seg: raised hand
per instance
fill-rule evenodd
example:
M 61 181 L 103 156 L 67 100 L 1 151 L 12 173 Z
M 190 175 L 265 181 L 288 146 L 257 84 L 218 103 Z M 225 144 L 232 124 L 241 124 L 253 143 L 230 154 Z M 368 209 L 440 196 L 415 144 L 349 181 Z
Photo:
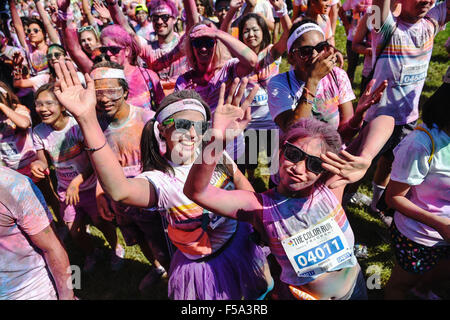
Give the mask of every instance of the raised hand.
M 241 104 L 241 101 L 248 83 L 247 77 L 242 80 L 236 77 L 230 87 L 228 96 L 225 100 L 225 95 L 226 87 L 224 83 L 221 85 L 218 104 L 213 117 L 213 128 L 215 137 L 223 140 L 223 141 L 232 139 L 239 135 L 247 126 L 251 119 L 251 108 L 249 108 L 250 104 L 253 100 L 260 86 L 256 85 Z M 237 93 L 235 94 L 238 85 L 239 87 Z
M 191 31 L 189 35 L 191 39 L 204 37 L 213 38 L 215 39 L 217 34 L 220 31 L 215 28 L 212 27 L 205 23 L 206 24 L 201 24 L 194 27 Z
M 231 0 L 230 3 L 230 9 L 237 9 L 241 8 L 245 1 L 243 0 Z
M 340 177 L 338 179 L 333 181 L 329 186 L 332 189 L 340 187 L 360 180 L 365 174 L 368 168 L 370 167 L 371 161 L 363 157 L 355 156 L 344 150 L 342 150 L 338 155 L 332 152 L 328 152 L 320 156 L 323 161 L 322 167 Z
M 285 1 L 283 0 L 269 0 L 270 3 L 276 11 L 277 11 L 281 10 L 284 6 L 285 5 Z
M 112 19 L 110 12 L 107 7 L 103 4 L 103 2 L 96 0 L 93 1 L 93 6 L 96 11 L 98 12 L 100 17 L 107 20 L 111 21 Z
M 331 50 L 324 50 L 313 58 L 308 69 L 309 78 L 313 78 L 319 81 L 324 77 L 331 72 L 332 69 L 336 66 L 338 59 L 337 55 Z
M 355 113 L 360 113 L 362 118 L 363 117 L 366 111 L 374 104 L 379 102 L 388 84 L 387 80 L 383 81 L 372 93 L 372 89 L 376 81 L 376 79 L 372 79 L 367 86 L 366 90 L 365 91 L 361 96 L 358 102 L 357 109 L 356 107 Z
M 96 98 L 94 81 L 92 79 L 89 74 L 85 74 L 85 78 L 87 86 L 86 89 L 82 86 L 74 66 L 72 62 L 61 57 L 60 60 L 56 62 L 54 67 L 57 79 L 55 87 L 54 93 L 60 103 L 78 120 L 87 117 L 96 117 L 95 109 L 96 103 Z

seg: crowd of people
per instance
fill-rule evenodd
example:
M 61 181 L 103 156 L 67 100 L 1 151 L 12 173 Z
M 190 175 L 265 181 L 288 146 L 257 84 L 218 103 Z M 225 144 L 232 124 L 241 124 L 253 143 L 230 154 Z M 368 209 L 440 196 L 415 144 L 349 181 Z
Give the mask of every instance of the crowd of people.
M 419 108 L 436 36 L 450 19 L 449 0 L 194 0 L 0 0 L 0 299 L 77 299 L 72 286 L 70 262 L 66 241 L 70 239 L 83 257 L 83 274 L 95 271 L 101 255 L 88 230 L 90 225 L 97 227 L 111 248 L 109 260 L 111 272 L 122 272 L 127 246 L 138 245 L 150 266 L 138 289 L 143 294 L 166 278 L 169 300 L 368 300 L 366 281 L 355 246 L 355 234 L 345 212 L 348 205 L 361 202 L 388 227 L 396 262 L 385 288 L 385 299 L 404 299 L 413 295 L 421 299 L 440 299 L 433 289 L 450 279 L 450 113 L 446 110 L 450 75 L 443 74 L 441 87 Z M 370 167 L 374 168 L 371 197 L 357 191 Z M 347 38 L 345 53 L 336 48 L 336 25 L 343 23 Z M 355 72 L 361 54 L 364 58 L 359 98 L 354 94 Z M 263 191 L 257 183 L 257 169 L 269 176 Z M 289 63 L 289 71 L 280 73 L 282 61 Z M 118 230 L 126 242 L 120 245 Z M 445 46 L 450 56 L 450 40 Z

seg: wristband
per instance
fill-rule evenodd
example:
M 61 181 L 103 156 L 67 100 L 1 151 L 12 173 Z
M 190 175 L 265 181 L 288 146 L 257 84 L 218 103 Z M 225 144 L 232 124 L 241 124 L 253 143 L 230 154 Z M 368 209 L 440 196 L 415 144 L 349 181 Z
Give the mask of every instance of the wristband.
M 279 18 L 283 17 L 284 15 L 288 14 L 287 6 L 285 2 L 283 6 L 280 10 L 276 11 L 275 10 L 275 15 Z
M 107 142 L 106 138 L 104 143 L 101 147 L 97 148 L 86 148 L 85 146 L 84 150 L 90 152 L 94 152 L 99 150 L 105 147 L 107 143 Z
M 308 94 L 314 98 L 315 98 L 315 95 L 313 94 L 312 93 L 310 90 L 305 87 L 303 89 L 305 93 L 306 91 L 307 96 Z
M 301 97 L 300 102 L 303 101 L 311 105 L 315 105 L 314 101 L 312 100 L 310 100 L 305 97 Z

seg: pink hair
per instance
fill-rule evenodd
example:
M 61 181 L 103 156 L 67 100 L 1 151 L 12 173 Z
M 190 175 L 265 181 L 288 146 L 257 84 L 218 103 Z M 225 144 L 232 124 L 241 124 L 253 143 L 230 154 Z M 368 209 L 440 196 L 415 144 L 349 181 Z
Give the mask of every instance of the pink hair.
M 128 58 L 131 65 L 137 65 L 137 59 L 140 53 L 140 47 L 135 39 L 122 27 L 120 25 L 114 24 L 115 25 L 110 25 L 104 28 L 101 33 L 100 38 L 102 39 L 108 37 L 115 41 L 118 44 L 126 48 L 131 48 L 131 54 Z
M 340 136 L 338 132 L 330 125 L 320 121 L 314 118 L 302 118 L 289 127 L 283 135 L 282 134 L 279 141 L 281 149 L 286 141 L 290 142 L 294 142 L 299 139 L 304 138 L 318 138 L 322 140 L 322 144 L 325 150 L 322 150 L 322 152 L 326 151 L 330 151 L 336 153 L 340 151 L 342 145 L 342 141 Z
M 152 14 L 152 11 L 157 8 L 161 6 L 166 6 L 170 8 L 173 17 L 177 17 L 178 15 L 178 11 L 176 5 L 173 1 L 169 0 L 154 0 L 150 2 L 149 7 L 150 14 Z

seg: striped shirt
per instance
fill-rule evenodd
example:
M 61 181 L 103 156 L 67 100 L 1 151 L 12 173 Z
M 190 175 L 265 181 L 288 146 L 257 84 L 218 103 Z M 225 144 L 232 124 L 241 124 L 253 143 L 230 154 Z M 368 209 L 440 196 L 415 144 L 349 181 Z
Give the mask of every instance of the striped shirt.
M 286 197 L 280 194 L 274 189 L 269 190 L 261 194 L 263 201 L 263 212 L 258 217 L 261 221 L 267 234 L 271 251 L 281 267 L 282 270 L 280 280 L 288 284 L 297 286 L 306 284 L 318 278 L 321 274 L 303 277 L 298 276 L 290 262 L 281 242 L 285 239 L 293 236 L 332 217 L 343 233 L 350 248 L 353 248 L 354 242 L 354 235 L 345 213 L 341 205 L 333 193 L 325 186 L 319 186 L 308 198 L 292 198 Z M 353 254 L 350 259 L 343 262 L 331 271 L 352 267 L 356 265 L 357 261 Z
M 372 106 L 366 114 L 365 121 L 369 122 L 380 115 L 388 115 L 394 117 L 396 125 L 403 125 L 417 120 L 419 116 L 419 100 L 424 85 L 433 48 L 434 37 L 446 21 L 446 1 L 437 5 L 429 11 L 426 17 L 413 24 L 408 23 L 396 18 L 390 13 L 379 32 L 372 30 L 372 49 L 379 48 L 392 33 L 390 41 L 380 56 L 375 68 L 374 79 L 376 79 L 375 88 L 384 80 L 388 79 L 388 86 L 379 103 Z M 373 54 L 373 64 L 377 55 Z M 397 27 L 392 35 L 396 24 Z

